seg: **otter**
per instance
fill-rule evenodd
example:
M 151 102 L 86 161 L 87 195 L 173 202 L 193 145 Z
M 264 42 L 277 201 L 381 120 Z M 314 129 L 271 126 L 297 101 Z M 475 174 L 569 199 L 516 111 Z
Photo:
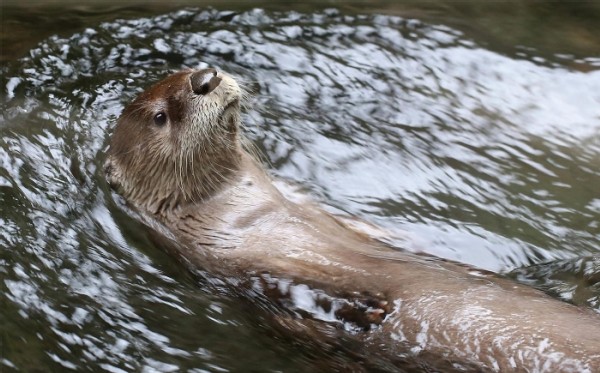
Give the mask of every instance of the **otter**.
M 114 130 L 107 153 L 105 169 L 108 182 L 131 206 L 166 229 L 168 238 L 177 242 L 177 253 L 191 266 L 224 278 L 247 279 L 277 302 L 302 309 L 317 324 L 342 323 L 344 332 L 361 343 L 365 351 L 374 351 L 398 366 L 412 359 L 421 370 L 525 372 L 600 372 L 600 317 L 590 310 L 559 301 L 539 291 L 493 274 L 456 263 L 401 251 L 362 231 L 355 229 L 347 222 L 327 212 L 315 203 L 294 201 L 284 195 L 258 161 L 244 147 L 240 127 L 243 92 L 231 76 L 213 69 L 188 69 L 171 74 L 145 91 L 123 110 Z M 293 300 L 302 292 L 313 295 L 313 304 L 303 306 Z M 315 309 L 322 309 L 328 317 L 319 316 Z

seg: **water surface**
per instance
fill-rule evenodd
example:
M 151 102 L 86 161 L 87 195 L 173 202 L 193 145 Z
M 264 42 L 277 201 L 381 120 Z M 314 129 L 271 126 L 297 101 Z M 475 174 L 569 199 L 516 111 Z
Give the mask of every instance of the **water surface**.
M 511 275 L 566 300 L 599 310 L 600 194 L 600 41 L 589 37 L 589 15 L 574 3 L 568 16 L 558 19 L 564 9 L 523 7 L 511 29 L 502 17 L 516 10 L 436 4 L 395 6 L 382 2 L 372 9 L 358 3 L 341 9 L 324 9 L 316 5 L 290 12 L 279 5 L 266 10 L 241 6 L 218 10 L 188 8 L 175 11 L 123 9 L 122 13 L 78 11 L 41 19 L 55 27 L 40 36 L 29 35 L 19 47 L 4 28 L 5 51 L 2 60 L 2 115 L 0 119 L 0 271 L 2 291 L 0 364 L 26 371 L 71 369 L 101 371 L 312 371 L 353 362 L 351 356 L 323 348 L 318 342 L 299 345 L 272 326 L 270 306 L 258 307 L 193 276 L 152 242 L 148 233 L 105 184 L 101 168 L 109 135 L 122 108 L 152 82 L 181 67 L 215 66 L 240 77 L 254 93 L 252 109 L 244 114 L 245 133 L 262 152 L 273 175 L 298 183 L 332 211 L 357 216 L 395 233 L 398 249 L 423 252 L 498 272 L 520 268 Z M 21 25 L 25 15 L 13 9 L 3 24 Z M 551 42 L 544 32 L 553 29 L 555 37 Z

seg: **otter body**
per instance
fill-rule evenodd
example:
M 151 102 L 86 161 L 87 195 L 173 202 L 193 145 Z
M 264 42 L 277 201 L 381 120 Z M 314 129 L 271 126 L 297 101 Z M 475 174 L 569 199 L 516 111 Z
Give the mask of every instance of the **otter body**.
M 538 291 L 491 274 L 485 274 L 460 265 L 400 252 L 350 227 L 311 203 L 297 204 L 284 197 L 261 167 L 241 146 L 239 131 L 241 90 L 233 79 L 212 69 L 183 71 L 172 75 L 147 90 L 125 109 L 117 124 L 110 146 L 106 166 L 108 180 L 133 206 L 165 225 L 180 244 L 177 252 L 192 265 L 222 277 L 262 278 L 266 290 L 275 281 L 280 297 L 291 297 L 302 286 L 318 290 L 343 301 L 334 310 L 335 318 L 357 326 L 349 333 L 377 356 L 386 356 L 393 362 L 422 357 L 420 368 L 446 371 L 557 372 L 600 372 L 600 318 L 592 312 L 551 298 Z

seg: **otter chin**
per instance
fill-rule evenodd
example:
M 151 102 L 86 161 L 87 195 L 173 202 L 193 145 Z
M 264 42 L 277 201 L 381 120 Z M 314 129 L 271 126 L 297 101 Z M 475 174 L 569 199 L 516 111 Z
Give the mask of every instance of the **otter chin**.
M 234 79 L 215 69 L 188 69 L 168 76 L 145 91 L 123 110 L 112 135 L 105 168 L 108 182 L 135 209 L 164 226 L 176 244 L 176 254 L 189 265 L 218 277 L 246 279 L 281 306 L 304 311 L 297 321 L 313 325 L 308 338 L 326 338 L 331 335 L 328 324 L 348 338 L 359 342 L 361 356 L 387 360 L 385 365 L 413 371 L 586 372 L 600 371 L 600 317 L 592 311 L 556 300 L 536 290 L 495 275 L 443 260 L 402 252 L 363 232 L 352 228 L 353 224 L 327 213 L 316 204 L 291 198 L 279 190 L 262 166 L 245 150 L 240 130 L 242 91 Z M 308 310 L 294 300 L 293 293 L 301 290 L 315 296 L 315 306 Z M 316 314 L 320 301 L 330 317 L 324 320 Z

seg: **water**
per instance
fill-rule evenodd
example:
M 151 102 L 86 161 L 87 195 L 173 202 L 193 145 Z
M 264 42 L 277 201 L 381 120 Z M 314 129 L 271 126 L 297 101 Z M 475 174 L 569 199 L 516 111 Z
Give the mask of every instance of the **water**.
M 183 371 L 312 371 L 351 364 L 354 358 L 320 341 L 295 341 L 270 322 L 275 311 L 267 304 L 253 304 L 193 276 L 149 239 L 148 232 L 108 187 L 100 170 L 110 131 L 125 103 L 172 68 L 214 66 L 241 77 L 255 93 L 253 109 L 245 114 L 246 134 L 262 152 L 273 174 L 297 183 L 332 210 L 357 216 L 397 234 L 396 246 L 411 251 L 420 251 L 502 273 L 519 268 L 510 275 L 564 299 L 600 311 L 598 255 L 600 251 L 600 42 L 589 27 L 594 5 L 573 4 L 568 16 L 558 19 L 564 8 L 526 7 L 511 29 L 504 22 L 512 7 L 485 10 L 476 5 L 406 5 L 385 9 L 356 6 L 335 10 L 306 5 L 301 11 L 248 9 L 246 5 L 223 10 L 144 11 L 127 8 L 113 12 L 75 12 L 44 18 L 42 36 L 31 35 L 18 45 L 5 28 L 2 36 L 6 53 L 2 57 L 2 115 L 0 121 L 0 267 L 2 291 L 0 365 L 4 370 Z M 16 10 L 2 21 L 16 29 L 24 15 Z M 542 36 L 554 29 L 553 42 Z

